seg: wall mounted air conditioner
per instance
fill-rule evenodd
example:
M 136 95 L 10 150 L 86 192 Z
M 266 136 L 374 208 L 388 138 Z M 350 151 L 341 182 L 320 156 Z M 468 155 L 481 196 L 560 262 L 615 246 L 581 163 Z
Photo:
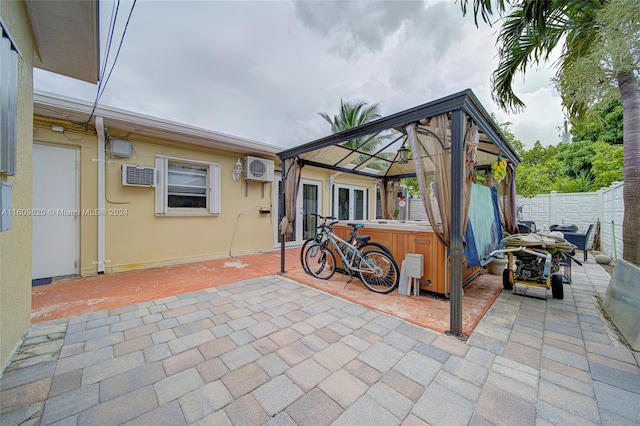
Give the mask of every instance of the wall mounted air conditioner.
M 268 182 L 272 182 L 274 179 L 274 161 L 250 156 L 246 156 L 244 159 L 243 172 L 244 178 L 247 180 Z
M 151 167 L 143 167 L 131 165 L 122 165 L 122 186 L 154 187 L 156 183 L 156 169 Z

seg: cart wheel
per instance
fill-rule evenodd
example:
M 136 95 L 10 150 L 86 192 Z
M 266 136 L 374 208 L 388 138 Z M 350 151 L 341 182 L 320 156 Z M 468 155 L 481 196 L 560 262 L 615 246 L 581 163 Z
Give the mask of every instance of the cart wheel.
M 509 268 L 507 268 L 503 270 L 503 288 L 507 290 L 512 290 L 513 288 L 513 271 Z
M 554 299 L 563 299 L 563 278 L 562 274 L 553 274 L 551 277 L 551 283 L 552 295 Z

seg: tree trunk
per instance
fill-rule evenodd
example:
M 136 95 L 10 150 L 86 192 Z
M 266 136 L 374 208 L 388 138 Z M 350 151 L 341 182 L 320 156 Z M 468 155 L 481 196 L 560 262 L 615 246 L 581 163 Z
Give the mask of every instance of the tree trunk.
M 623 254 L 623 259 L 636 265 L 640 265 L 640 92 L 638 88 L 638 84 L 633 71 L 621 72 L 617 77 L 623 108 L 624 152 L 624 178 L 623 199 L 624 203 L 623 238 L 624 249 Z

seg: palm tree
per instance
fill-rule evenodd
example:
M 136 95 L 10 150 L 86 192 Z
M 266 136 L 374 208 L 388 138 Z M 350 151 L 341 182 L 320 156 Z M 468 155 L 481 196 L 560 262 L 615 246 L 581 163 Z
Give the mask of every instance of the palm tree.
M 640 21 L 638 0 L 461 0 L 463 14 L 467 12 L 468 3 L 472 3 L 476 26 L 479 15 L 488 24 L 495 13 L 501 16 L 511 7 L 502 24 L 497 41 L 500 59 L 499 64 L 492 77 L 492 90 L 494 99 L 504 110 L 519 111 L 525 106 L 521 99 L 513 92 L 512 83 L 517 74 L 524 73 L 529 65 L 547 61 L 553 49 L 560 45 L 563 51 L 557 63 L 556 83 L 566 109 L 573 116 L 583 116 L 594 103 L 598 101 L 604 89 L 616 87 L 623 104 L 624 150 L 624 199 L 625 213 L 623 225 L 624 259 L 635 264 L 640 264 L 640 93 L 636 76 L 640 68 L 640 32 L 638 26 Z M 593 73 L 594 68 L 598 68 L 601 73 Z
M 340 103 L 340 112 L 331 118 L 328 114 L 322 112 L 317 113 L 331 125 L 331 132 L 336 133 L 373 121 L 381 117 L 379 110 L 379 103 L 369 105 L 368 103 L 362 100 L 351 102 L 344 102 L 341 98 Z M 357 138 L 346 142 L 342 144 L 343 146 L 369 153 L 374 151 L 381 140 L 380 136 L 371 138 L 364 146 L 359 146 L 368 139 L 367 137 Z

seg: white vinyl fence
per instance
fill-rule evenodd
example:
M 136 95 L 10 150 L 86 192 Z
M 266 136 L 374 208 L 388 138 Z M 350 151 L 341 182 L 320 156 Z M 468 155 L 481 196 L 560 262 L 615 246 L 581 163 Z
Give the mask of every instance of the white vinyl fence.
M 518 196 L 516 203 L 518 207 L 518 220 L 533 220 L 539 230 L 555 224 L 574 224 L 578 226 L 581 232 L 585 232 L 590 224 L 595 224 L 600 220 L 600 250 L 613 258 L 621 258 L 623 250 L 622 233 L 622 225 L 624 212 L 623 195 L 623 182 L 615 182 L 610 187 L 589 193 L 558 193 L 554 190 L 549 194 L 540 195 L 530 198 Z M 428 220 L 420 198 L 410 198 L 408 205 L 408 214 L 402 211 L 399 219 L 414 220 Z M 591 235 L 591 248 L 596 237 L 595 228 Z

